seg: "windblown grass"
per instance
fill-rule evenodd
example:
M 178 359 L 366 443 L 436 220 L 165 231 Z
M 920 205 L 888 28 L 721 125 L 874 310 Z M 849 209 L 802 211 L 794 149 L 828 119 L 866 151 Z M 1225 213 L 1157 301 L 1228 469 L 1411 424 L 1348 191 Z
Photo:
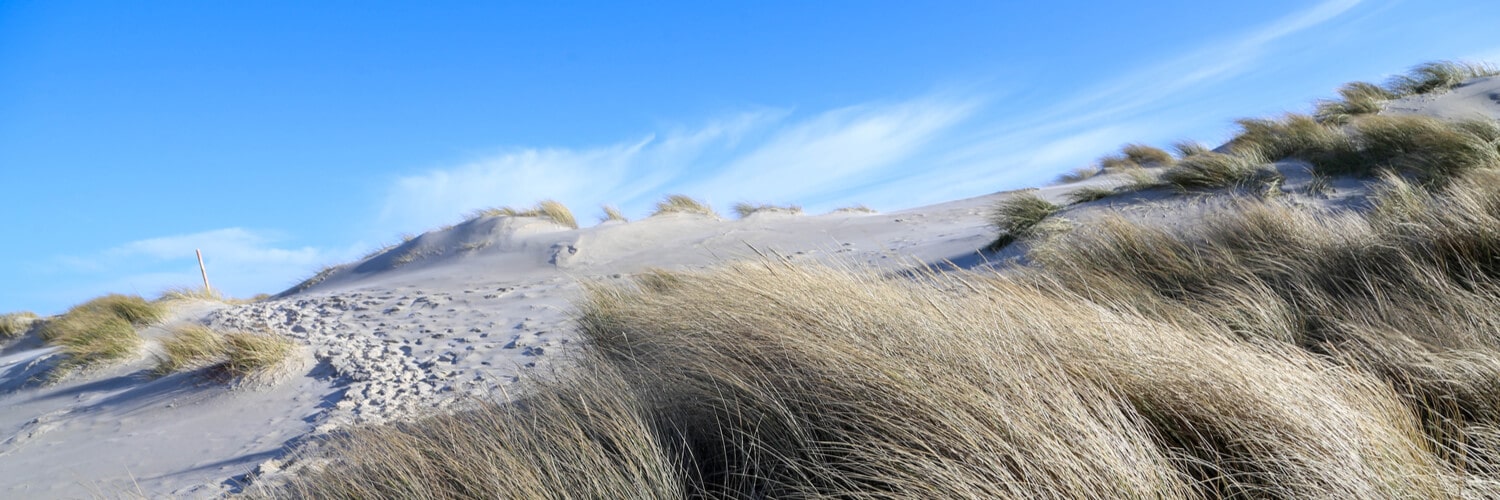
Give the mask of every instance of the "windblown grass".
M 1365 82 L 1351 82 L 1337 89 L 1341 99 L 1320 101 L 1316 105 L 1314 116 L 1320 123 L 1339 124 L 1347 123 L 1354 117 L 1375 114 L 1381 111 L 1384 102 L 1397 97 L 1395 93 L 1377 85 Z
M 225 302 L 226 300 L 222 293 L 216 290 L 207 289 L 200 287 L 193 287 L 181 286 L 179 287 L 173 287 L 163 291 L 158 300 L 172 301 L 177 300 L 199 300 L 219 302 Z
M 794 214 L 802 214 L 802 208 L 797 205 L 787 205 L 781 206 L 769 204 L 754 204 L 746 202 L 735 203 L 733 209 L 739 218 L 744 218 L 759 212 Z
M 1070 204 L 1077 204 L 1090 202 L 1112 196 L 1118 192 L 1113 189 L 1094 186 L 1078 188 L 1069 192 L 1065 196 Z
M 296 343 L 290 339 L 279 335 L 264 333 L 231 332 L 224 334 L 223 339 L 227 347 L 223 368 L 229 376 L 240 378 L 253 377 L 274 372 L 290 360 L 296 349 Z
M 1120 154 L 1103 157 L 1098 161 L 1100 169 L 1107 172 L 1133 168 L 1156 167 L 1168 166 L 1176 161 L 1171 154 L 1161 149 L 1141 144 L 1128 144 L 1122 148 Z
M 1279 119 L 1242 119 L 1235 122 L 1241 126 L 1241 132 L 1228 143 L 1229 151 L 1234 155 L 1273 161 L 1303 156 L 1307 151 L 1319 151 L 1331 148 L 1345 137 L 1338 128 L 1321 123 L 1310 115 L 1288 114 Z
M 1191 140 L 1184 140 L 1173 143 L 1173 148 L 1177 155 L 1177 160 L 1185 159 L 1195 155 L 1212 152 L 1212 149 L 1199 142 Z
M 1072 183 L 1077 182 L 1091 178 L 1103 173 L 1105 169 L 1098 166 L 1089 165 L 1087 166 L 1079 167 L 1060 175 L 1057 179 L 1057 183 Z
M 1421 64 L 1412 68 L 1407 74 L 1392 78 L 1386 85 L 1386 89 L 1391 93 L 1402 96 L 1406 95 L 1431 93 L 1451 89 L 1472 78 L 1500 75 L 1500 69 L 1489 64 L 1451 61 L 1435 61 Z
M 1354 121 L 1345 140 L 1331 143 L 1327 148 L 1312 152 L 1306 156 L 1321 173 L 1329 175 L 1370 175 L 1377 171 L 1389 169 L 1429 182 L 1440 182 L 1470 171 L 1500 167 L 1500 124 L 1486 120 L 1468 120 L 1455 122 L 1417 116 L 1373 116 Z
M 1430 452 L 1420 426 L 1399 395 L 1375 376 L 1338 367 L 1284 343 L 1248 343 L 1228 328 L 1186 313 L 1175 321 L 1159 321 L 1050 286 L 991 276 L 932 273 L 912 282 L 835 269 L 758 262 L 706 273 L 678 274 L 665 284 L 637 287 L 591 286 L 579 308 L 579 329 L 591 345 L 571 379 L 538 385 L 516 404 L 357 432 L 331 446 L 339 461 L 303 472 L 271 497 L 391 498 L 570 496 L 668 498 L 892 497 L 897 498 L 1340 498 L 1443 497 L 1461 490 L 1460 472 Z
M 614 221 L 623 222 L 628 222 L 628 218 L 614 206 L 608 205 L 602 206 L 603 215 L 600 219 L 600 222 Z
M 1394 386 L 1408 412 L 1418 417 L 1434 457 L 1473 476 L 1469 486 L 1494 488 L 1500 449 L 1493 448 L 1493 432 L 1500 424 L 1500 332 L 1500 265 L 1491 257 L 1500 251 L 1500 174 L 1476 171 L 1435 193 L 1390 175 L 1368 218 L 1349 213 L 1316 213 L 1272 202 L 1250 202 L 1183 233 L 1114 220 L 1052 240 L 1032 255 L 1046 272 L 1042 278 L 1116 309 L 1178 324 L 1191 320 L 1223 325 L 1250 343 L 1274 341 L 1306 350 Z
M 132 325 L 143 326 L 158 322 L 166 316 L 166 310 L 162 305 L 148 301 L 137 295 L 110 294 L 96 298 L 72 308 L 67 314 L 90 312 L 99 312 L 116 316 L 127 321 Z
M 876 210 L 862 204 L 857 204 L 838 208 L 830 213 L 857 213 L 870 214 L 877 213 Z
M 1206 190 L 1236 187 L 1245 187 L 1268 181 L 1278 175 L 1275 170 L 1251 154 L 1239 155 L 1232 155 L 1209 152 L 1191 156 L 1182 160 L 1161 174 L 1161 181 L 1182 190 Z
M 155 354 L 158 362 L 154 372 L 161 375 L 212 365 L 221 362 L 228 346 L 220 335 L 207 327 L 200 325 L 187 325 L 174 328 L 168 336 L 162 339 L 160 352 Z
M 155 372 L 160 375 L 186 370 L 206 367 L 229 378 L 246 379 L 257 379 L 274 374 L 291 359 L 297 345 L 293 340 L 276 334 L 236 332 L 221 333 L 200 325 L 190 325 L 174 329 L 161 343 L 161 350 L 156 355 L 158 362 Z
M 0 338 L 14 338 L 25 334 L 38 319 L 37 314 L 27 311 L 20 311 L 0 315 Z
M 564 226 L 575 229 L 579 227 L 570 209 L 560 202 L 553 200 L 542 200 L 532 209 L 520 210 L 510 207 L 496 207 L 477 210 L 470 214 L 470 218 L 507 216 L 512 217 L 534 217 L 547 219 Z
M 132 357 L 144 342 L 129 321 L 106 310 L 92 309 L 71 311 L 57 318 L 47 321 L 40 330 L 42 338 L 50 344 L 59 346 L 66 357 L 51 371 L 50 380 L 59 380 L 75 370 L 100 366 Z
M 656 208 L 652 216 L 681 213 L 703 215 L 719 218 L 719 215 L 708 205 L 685 195 L 674 194 L 668 196 L 664 199 L 656 204 Z
M 1030 236 L 1040 223 L 1049 216 L 1063 208 L 1050 202 L 1032 193 L 1026 192 L 1016 194 L 1002 200 L 993 208 L 989 219 L 990 223 L 1000 231 L 999 238 L 989 246 L 994 250 L 1003 248 L 1018 239 Z

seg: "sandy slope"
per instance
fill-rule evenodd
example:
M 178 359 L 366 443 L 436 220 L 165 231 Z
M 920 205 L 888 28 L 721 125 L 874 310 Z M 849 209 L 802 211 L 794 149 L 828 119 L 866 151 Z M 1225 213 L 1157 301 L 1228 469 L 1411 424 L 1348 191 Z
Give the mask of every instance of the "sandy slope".
M 33 338 L 14 341 L 0 351 L 0 498 L 30 498 L 133 495 L 213 498 L 235 490 L 255 472 L 274 472 L 292 449 L 315 445 L 317 437 L 358 423 L 382 422 L 463 404 L 467 397 L 499 394 L 522 377 L 548 374 L 548 367 L 563 366 L 577 339 L 571 334 L 569 303 L 578 296 L 580 280 L 620 280 L 649 268 L 691 268 L 760 255 L 878 267 L 896 272 L 919 265 L 1002 266 L 1025 250 L 1020 244 L 993 255 L 976 252 L 996 237 L 985 217 L 991 206 L 1014 193 L 997 194 L 884 214 L 840 213 L 812 216 L 766 213 L 736 221 L 678 214 L 572 230 L 535 218 L 489 217 L 426 233 L 403 244 L 333 270 L 312 286 L 273 300 L 234 307 L 211 303 L 178 303 L 170 321 L 281 333 L 304 343 L 303 361 L 278 384 L 236 390 L 193 373 L 151 379 L 149 357 L 46 387 L 26 382 L 56 357 Z M 1070 207 L 1056 216 L 1080 223 L 1107 213 L 1170 225 L 1234 201 L 1225 195 L 1180 196 L 1158 191 L 1122 195 Z M 1477 81 L 1448 93 L 1389 102 L 1387 112 L 1500 118 L 1500 78 Z M 1331 192 L 1307 193 L 1306 164 L 1285 161 L 1277 166 L 1288 177 L 1281 189 L 1287 200 L 1334 210 L 1350 208 L 1363 190 L 1363 180 L 1338 180 Z M 1059 204 L 1075 188 L 1117 184 L 1124 180 L 1105 176 L 1070 185 L 1045 187 L 1034 192 Z M 164 334 L 163 327 L 142 331 L 151 340 Z

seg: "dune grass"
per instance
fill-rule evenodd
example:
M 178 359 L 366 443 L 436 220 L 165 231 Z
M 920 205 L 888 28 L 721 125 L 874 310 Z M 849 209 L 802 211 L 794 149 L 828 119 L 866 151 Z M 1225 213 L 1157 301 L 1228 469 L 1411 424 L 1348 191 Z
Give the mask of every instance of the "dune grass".
M 838 208 L 832 211 L 831 213 L 854 213 L 871 214 L 878 212 L 874 209 L 862 204 L 856 204 Z
M 551 199 L 538 202 L 534 208 L 521 210 L 511 207 L 497 207 L 481 209 L 471 213 L 469 218 L 492 217 L 506 216 L 511 217 L 535 217 L 550 220 L 560 225 L 575 229 L 579 227 L 570 209 L 560 202 Z
M 38 319 L 37 315 L 29 311 L 20 311 L 0 314 L 0 338 L 14 338 L 25 334 Z
M 272 497 L 524 497 L 543 492 L 594 497 L 699 498 L 893 497 L 898 498 L 1342 498 L 1445 497 L 1463 489 L 1462 472 L 1429 450 L 1421 427 L 1397 392 L 1369 373 L 1338 367 L 1286 343 L 1248 343 L 1233 330 L 1187 310 L 1165 322 L 1058 288 L 990 275 L 929 274 L 916 281 L 894 281 L 865 272 L 753 262 L 706 273 L 675 274 L 669 286 L 590 286 L 577 316 L 590 347 L 570 379 L 534 385 L 522 401 L 408 424 L 359 431 L 330 445 L 339 461 L 301 473 L 281 489 L 260 492 Z
M 222 366 L 228 376 L 240 378 L 252 377 L 273 372 L 290 360 L 296 348 L 296 343 L 289 338 L 269 333 L 230 332 L 223 335 L 224 342 L 227 346 L 226 358 Z
M 1146 145 L 1132 143 L 1124 146 L 1119 154 L 1106 156 L 1098 160 L 1100 170 L 1107 172 L 1135 168 L 1163 167 L 1170 165 L 1176 161 L 1171 154 L 1161 149 Z
M 1370 175 L 1377 171 L 1389 169 L 1429 182 L 1440 182 L 1472 170 L 1500 168 L 1500 124 L 1487 120 L 1448 121 L 1418 116 L 1371 116 L 1355 121 L 1348 130 L 1345 140 L 1333 143 L 1326 148 L 1305 155 L 1324 175 Z
M 683 213 L 688 214 L 706 215 L 715 218 L 719 218 L 719 215 L 708 205 L 685 195 L 677 194 L 673 194 L 668 196 L 657 204 L 652 216 Z
M 223 294 L 216 290 L 207 289 L 200 287 L 179 286 L 170 288 L 162 292 L 158 300 L 163 301 L 186 300 L 199 300 L 219 302 L 225 302 L 227 301 Z
M 603 205 L 602 208 L 603 214 L 600 218 L 600 222 L 616 221 L 621 222 L 627 222 L 629 221 L 627 217 L 615 207 L 610 205 Z
M 1092 186 L 1079 188 L 1073 190 L 1064 195 L 1070 204 L 1080 204 L 1099 200 L 1117 194 L 1117 190 L 1103 187 Z
M 1386 83 L 1386 88 L 1390 93 L 1400 96 L 1431 93 L 1448 90 L 1459 85 L 1465 81 L 1473 78 L 1500 75 L 1500 69 L 1490 64 L 1453 61 L 1432 61 L 1415 66 L 1407 74 L 1394 77 Z
M 1056 181 L 1058 183 L 1073 183 L 1092 178 L 1104 172 L 1106 169 L 1099 166 L 1089 165 L 1079 167 L 1059 175 Z
M 257 379 L 274 374 L 291 359 L 297 345 L 292 339 L 269 333 L 230 332 L 222 333 L 201 325 L 186 325 L 174 329 L 161 343 L 161 349 L 155 354 L 157 359 L 156 374 L 163 375 L 191 369 L 208 368 L 213 372 L 234 379 Z
M 75 370 L 99 366 L 132 357 L 144 342 L 135 327 L 148 325 L 161 321 L 166 315 L 166 308 L 159 303 L 149 302 L 137 295 L 110 294 L 96 298 L 71 308 L 65 313 L 42 324 L 39 330 L 42 340 L 60 347 L 66 358 L 58 364 L 50 376 L 54 380 L 60 379 Z
M 1199 142 L 1191 140 L 1183 140 L 1175 143 L 1172 146 L 1178 160 L 1184 159 L 1195 155 L 1212 152 L 1212 149 Z
M 1161 181 L 1182 191 L 1219 189 L 1235 187 L 1247 187 L 1279 175 L 1268 165 L 1252 154 L 1234 155 L 1209 152 L 1192 156 L 1184 159 L 1162 173 L 1160 177 Z
M 989 249 L 996 250 L 1003 248 L 1018 239 L 1030 236 L 1042 221 L 1063 208 L 1029 192 L 1023 192 L 1008 197 L 996 204 L 989 216 L 989 223 L 1001 232 L 997 239 L 989 245 Z
M 759 212 L 791 214 L 802 214 L 802 207 L 798 205 L 785 205 L 757 204 L 746 202 L 738 202 L 733 207 L 734 211 L 739 218 L 745 218 Z
M 159 375 L 163 375 L 185 370 L 204 367 L 220 362 L 227 349 L 227 345 L 221 335 L 205 326 L 199 325 L 185 325 L 171 330 L 170 334 L 161 340 L 160 351 L 156 353 L 157 365 L 154 371 Z
M 1397 97 L 1396 93 L 1374 84 L 1365 82 L 1351 82 L 1339 88 L 1338 93 L 1341 99 L 1319 101 L 1315 107 L 1314 117 L 1321 123 L 1334 124 L 1343 124 L 1348 122 L 1354 117 L 1375 114 L 1382 110 L 1384 102 Z

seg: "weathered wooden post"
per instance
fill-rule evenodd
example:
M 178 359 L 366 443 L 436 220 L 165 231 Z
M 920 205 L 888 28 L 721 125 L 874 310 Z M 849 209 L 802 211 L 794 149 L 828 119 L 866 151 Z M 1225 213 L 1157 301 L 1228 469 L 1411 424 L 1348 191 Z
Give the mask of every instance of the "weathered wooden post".
M 202 254 L 200 249 L 195 249 L 203 280 L 205 292 L 211 292 L 211 289 L 204 264 Z

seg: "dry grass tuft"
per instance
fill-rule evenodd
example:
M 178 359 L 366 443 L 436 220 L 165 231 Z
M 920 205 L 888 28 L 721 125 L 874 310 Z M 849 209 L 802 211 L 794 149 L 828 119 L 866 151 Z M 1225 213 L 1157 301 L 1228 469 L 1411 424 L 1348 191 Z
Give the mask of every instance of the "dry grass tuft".
M 297 345 L 293 340 L 279 335 L 264 333 L 231 332 L 223 335 L 223 340 L 227 347 L 223 367 L 225 373 L 232 377 L 243 378 L 252 378 L 273 373 L 291 359 Z
M 1057 183 L 1074 183 L 1094 177 L 1104 172 L 1106 168 L 1090 165 L 1088 166 L 1079 167 L 1060 175 L 1057 179 Z
M 59 346 L 66 357 L 53 370 L 50 375 L 51 380 L 59 380 L 75 370 L 99 366 L 132 357 L 144 341 L 129 321 L 107 310 L 99 309 L 71 311 L 42 325 L 40 332 L 43 339 L 50 344 Z
M 1199 142 L 1191 140 L 1182 140 L 1173 144 L 1173 148 L 1177 155 L 1178 161 L 1195 155 L 1212 152 L 1212 149 Z
M 166 310 L 162 305 L 147 301 L 139 295 L 110 294 L 96 298 L 72 308 L 67 314 L 90 312 L 99 312 L 115 316 L 128 321 L 131 325 L 142 326 L 158 322 L 166 316 Z
M 1013 195 L 999 202 L 991 211 L 989 222 L 1000 231 L 1000 235 L 995 242 L 990 245 L 990 249 L 997 250 L 1006 246 L 1018 239 L 1027 237 L 1033 234 L 1035 228 L 1045 219 L 1062 208 L 1030 192 L 1026 192 Z
M 798 205 L 787 205 L 781 206 L 769 204 L 754 204 L 746 202 L 735 203 L 733 209 L 739 218 L 745 218 L 755 213 L 761 212 L 791 214 L 802 214 L 802 207 Z
M 161 351 L 155 354 L 158 362 L 155 371 L 159 376 L 185 370 L 208 366 L 221 362 L 227 348 L 225 341 L 218 333 L 202 325 L 188 325 L 175 328 L 161 342 Z
M 628 222 L 628 218 L 625 216 L 617 208 L 610 205 L 602 205 L 603 215 L 600 219 L 600 222 L 614 221 L 623 222 Z
M 1122 148 L 1120 154 L 1103 157 L 1099 161 L 1100 170 L 1105 172 L 1139 168 L 1162 167 L 1169 166 L 1175 162 L 1172 155 L 1161 149 L 1141 144 L 1128 144 Z
M 275 374 L 293 357 L 297 344 L 289 338 L 269 333 L 255 333 L 237 332 L 221 333 L 200 325 L 191 325 L 176 328 L 161 342 L 161 350 L 156 355 L 158 362 L 155 372 L 160 375 L 186 370 L 208 367 L 214 372 L 230 378 L 245 380 L 259 380 Z
M 1379 170 L 1389 169 L 1429 182 L 1440 182 L 1470 171 L 1500 167 L 1500 124 L 1485 120 L 1472 120 L 1453 122 L 1418 116 L 1371 116 L 1354 121 L 1345 140 L 1332 143 L 1324 149 L 1309 153 L 1307 157 L 1321 173 L 1329 175 L 1370 175 Z
M 324 266 L 320 270 L 291 288 L 276 295 L 272 298 L 282 298 L 307 290 L 316 285 L 325 281 L 335 273 L 342 269 L 342 266 Z M 381 251 L 388 250 L 395 247 L 393 246 Z
M 1245 187 L 1274 179 L 1278 174 L 1269 166 L 1252 155 L 1230 155 L 1210 152 L 1189 156 L 1161 174 L 1161 181 L 1182 190 L 1220 189 L 1234 187 Z
M 857 204 L 835 209 L 830 213 L 855 213 L 870 214 L 877 213 L 876 210 L 862 204 Z
M 1395 77 L 1387 83 L 1386 90 L 1399 96 L 1430 93 L 1448 90 L 1461 84 L 1465 81 L 1473 78 L 1500 75 L 1500 69 L 1490 64 L 1449 61 L 1435 61 L 1421 64 L 1412 68 L 1407 74 Z
M 225 302 L 226 298 L 217 290 L 206 289 L 201 287 L 192 287 L 182 286 L 180 287 L 172 287 L 162 292 L 158 300 L 163 301 L 198 300 L 220 302 Z
M 570 228 L 577 229 L 578 225 L 575 218 L 569 209 L 563 203 L 553 200 L 542 200 L 534 208 L 526 210 L 520 210 L 510 207 L 496 207 L 477 210 L 470 214 L 470 219 L 485 217 L 535 217 L 547 219 L 559 224 Z
M 1070 204 L 1080 204 L 1099 200 L 1113 195 L 1118 192 L 1113 189 L 1101 187 L 1082 187 L 1069 192 L 1065 196 Z
M 29 331 L 33 324 L 38 321 L 38 316 L 34 313 L 27 311 L 20 311 L 3 314 L 0 314 L 0 338 L 14 338 L 23 335 Z
M 703 215 L 719 218 L 719 215 L 708 205 L 685 195 L 674 194 L 668 196 L 663 200 L 657 203 L 656 208 L 652 216 L 681 213 Z
M 1321 101 L 1317 103 L 1314 115 L 1319 122 L 1331 124 L 1345 124 L 1355 117 L 1375 114 L 1381 111 L 1384 102 L 1396 98 L 1396 94 L 1377 85 L 1365 82 L 1351 82 L 1339 88 L 1340 99 Z

